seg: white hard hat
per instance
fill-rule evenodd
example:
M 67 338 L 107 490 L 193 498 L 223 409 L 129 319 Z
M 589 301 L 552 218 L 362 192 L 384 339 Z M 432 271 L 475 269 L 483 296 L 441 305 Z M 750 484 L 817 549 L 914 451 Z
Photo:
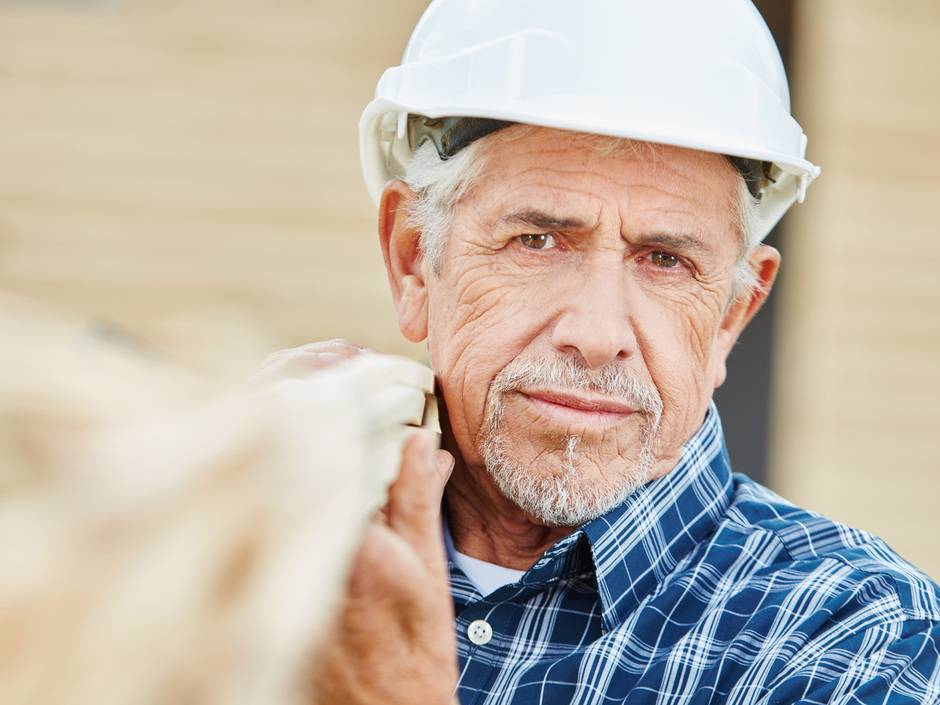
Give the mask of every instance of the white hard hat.
M 819 168 L 805 159 L 806 137 L 791 115 L 787 80 L 779 53 L 764 20 L 748 0 L 434 0 L 417 24 L 399 66 L 386 70 L 360 120 L 360 150 L 365 182 L 377 204 L 387 179 L 401 176 L 417 143 L 408 118 L 486 118 L 463 130 L 462 144 L 511 122 L 661 143 L 729 155 L 736 164 L 757 163 L 760 195 L 755 236 L 763 239 L 795 200 L 802 201 L 809 183 L 819 174 Z M 456 123 L 433 119 L 430 123 L 444 129 Z

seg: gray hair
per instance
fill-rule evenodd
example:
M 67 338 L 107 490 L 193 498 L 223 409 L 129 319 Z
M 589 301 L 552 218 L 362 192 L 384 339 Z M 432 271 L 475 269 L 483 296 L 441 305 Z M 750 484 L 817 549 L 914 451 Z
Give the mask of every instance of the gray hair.
M 420 232 L 420 247 L 426 264 L 435 272 L 440 271 L 447 234 L 452 224 L 456 206 L 482 173 L 484 159 L 480 158 L 480 148 L 486 138 L 470 144 L 448 160 L 441 160 L 433 144 L 427 141 L 416 150 L 407 166 L 403 179 L 418 196 L 411 205 L 408 214 L 410 224 Z M 759 284 L 756 274 L 750 265 L 748 256 L 760 242 L 755 238 L 758 200 L 750 193 L 745 180 L 741 178 L 736 199 L 730 204 L 734 226 L 738 232 L 740 245 L 736 262 L 730 302 L 748 297 Z M 628 150 L 635 151 L 642 145 L 647 148 L 656 149 L 654 145 L 621 138 L 576 134 L 573 138 L 580 138 L 602 153 L 611 154 Z M 511 139 L 528 134 L 525 128 L 538 129 L 531 126 L 519 126 L 525 132 L 517 132 Z M 488 139 L 499 138 L 505 139 L 506 135 L 498 134 Z

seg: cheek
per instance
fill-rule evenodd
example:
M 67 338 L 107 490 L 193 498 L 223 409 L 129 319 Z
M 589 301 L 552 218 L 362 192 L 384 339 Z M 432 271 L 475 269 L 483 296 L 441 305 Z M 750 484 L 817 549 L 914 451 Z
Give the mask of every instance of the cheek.
M 713 390 L 711 382 L 716 352 L 715 341 L 721 314 L 717 296 L 709 292 L 701 295 L 682 296 L 675 300 L 648 302 L 638 309 L 635 324 L 640 351 L 652 381 L 663 401 L 663 413 L 657 445 L 663 450 L 670 451 L 682 443 L 700 424 Z
M 465 259 L 466 265 L 458 272 L 445 270 L 445 277 L 429 286 L 429 328 L 428 343 L 430 362 L 441 384 L 453 433 L 465 458 L 475 455 L 474 442 L 484 417 L 487 392 L 492 378 L 536 339 L 548 324 L 545 307 L 536 305 L 514 278 L 492 266 L 490 256 Z

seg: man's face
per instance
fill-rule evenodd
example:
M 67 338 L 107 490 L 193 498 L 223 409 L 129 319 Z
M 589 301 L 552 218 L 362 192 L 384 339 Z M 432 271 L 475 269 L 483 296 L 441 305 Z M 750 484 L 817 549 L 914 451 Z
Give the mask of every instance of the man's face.
M 683 149 L 644 145 L 610 154 L 565 131 L 508 129 L 484 143 L 485 173 L 457 206 L 439 273 L 427 275 L 429 358 L 442 386 L 454 439 L 468 468 L 486 468 L 500 489 L 535 518 L 550 524 L 579 524 L 614 506 L 639 484 L 673 467 L 681 446 L 701 423 L 713 390 L 723 379 L 724 359 L 738 331 L 726 331 L 735 260 L 740 246 L 732 216 L 740 178 L 723 156 Z

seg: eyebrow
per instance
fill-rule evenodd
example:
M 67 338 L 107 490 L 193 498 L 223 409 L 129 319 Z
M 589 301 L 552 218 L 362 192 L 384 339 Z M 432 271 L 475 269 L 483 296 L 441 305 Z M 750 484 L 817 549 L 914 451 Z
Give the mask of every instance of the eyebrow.
M 594 226 L 576 217 L 560 217 L 541 210 L 528 208 L 512 212 L 498 220 L 501 225 L 518 225 L 529 226 L 536 230 L 544 231 L 589 230 Z M 685 233 L 652 232 L 638 235 L 629 239 L 639 245 L 658 247 L 669 250 L 680 251 L 701 254 L 712 254 L 714 249 L 696 235 Z
M 538 230 L 550 231 L 561 230 L 581 230 L 590 229 L 590 225 L 581 219 L 570 217 L 560 217 L 535 209 L 523 209 L 509 214 L 500 219 L 500 225 L 521 225 L 530 226 Z
M 689 234 L 676 234 L 655 232 L 640 235 L 630 239 L 641 245 L 661 247 L 665 249 L 706 254 L 713 253 L 713 248 L 696 236 Z

